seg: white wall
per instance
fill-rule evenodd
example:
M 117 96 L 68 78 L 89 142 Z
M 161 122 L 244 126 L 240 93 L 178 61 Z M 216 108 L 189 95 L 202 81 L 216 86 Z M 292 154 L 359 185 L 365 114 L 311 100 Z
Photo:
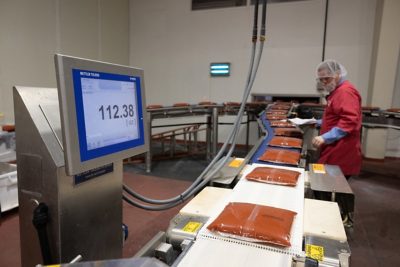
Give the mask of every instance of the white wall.
M 386 152 L 385 156 L 390 157 L 395 157 L 400 158 L 400 130 L 394 129 L 388 129 L 388 134 L 386 148 Z M 396 108 L 400 108 L 400 44 L 399 47 L 397 69 L 395 84 L 393 92 L 392 102 L 392 106 L 390 107 Z
M 50 63 L 56 47 L 56 29 L 55 2 L 51 0 L 31 1 L 19 1 L 7 0 L 5 1 L 0 1 L 0 112 L 4 113 L 6 122 L 13 122 L 13 113 L 12 87 L 15 85 L 25 85 L 55 87 L 54 67 Z
M 336 59 L 346 67 L 349 73 L 348 77 L 355 85 L 360 92 L 363 100 L 363 104 L 367 103 L 367 99 L 369 79 L 371 63 L 371 56 L 373 45 L 373 40 L 376 5 L 376 0 L 336 0 L 330 1 L 328 18 L 327 37 L 326 58 L 332 58 Z
M 219 102 L 240 100 L 245 82 L 250 56 L 253 6 L 192 11 L 190 1 L 183 0 L 165 1 L 149 1 L 131 0 L 131 47 L 130 60 L 131 64 L 143 67 L 146 75 L 148 103 L 161 103 L 167 105 L 181 101 L 194 103 L 207 99 Z M 323 12 L 324 8 L 323 1 L 315 0 L 301 2 L 269 5 L 267 15 L 267 41 L 265 45 L 265 51 L 253 92 L 296 93 L 314 93 L 314 67 L 320 61 L 322 50 Z M 219 61 L 232 63 L 232 71 L 230 78 L 209 78 L 209 63 Z
M 240 100 L 245 82 L 250 56 L 253 6 L 191 11 L 191 0 L 181 0 L 158 1 L 154 0 L 130 0 L 131 5 L 130 10 L 130 64 L 144 69 L 145 76 L 147 103 L 169 105 L 178 102 L 196 103 L 203 100 L 211 100 L 219 102 Z M 252 92 L 287 94 L 315 94 L 315 66 L 321 61 L 322 53 L 325 0 L 311 0 L 269 4 L 267 12 L 267 39 L 261 64 Z M 330 1 L 327 32 L 326 58 L 336 58 L 347 67 L 350 79 L 360 89 L 364 104 L 367 96 L 376 0 L 337 0 Z M 209 78 L 209 63 L 218 62 L 232 62 L 231 76 L 227 78 Z M 220 134 L 222 141 L 225 130 L 221 129 Z
M 124 64 L 128 64 L 129 46 L 129 0 L 89 0 L 81 1 L 59 0 L 0 0 L 0 113 L 4 114 L 6 122 L 14 122 L 13 113 L 12 89 L 13 85 L 55 87 L 56 83 L 53 56 L 56 52 L 61 53 Z
M 386 0 L 384 1 L 379 1 L 378 4 L 376 32 L 373 57 L 374 64 L 371 69 L 371 75 L 369 95 L 369 102 L 372 106 L 376 106 L 385 109 L 389 108 L 394 104 L 393 97 L 397 95 L 395 89 L 398 72 L 400 40 L 400 32 L 398 28 L 400 24 L 400 1 L 396 0 Z M 385 129 L 369 129 L 365 131 L 364 154 L 367 158 L 383 159 L 389 152 L 393 152 L 389 146 L 397 143 L 393 137 L 388 135 L 389 131 Z

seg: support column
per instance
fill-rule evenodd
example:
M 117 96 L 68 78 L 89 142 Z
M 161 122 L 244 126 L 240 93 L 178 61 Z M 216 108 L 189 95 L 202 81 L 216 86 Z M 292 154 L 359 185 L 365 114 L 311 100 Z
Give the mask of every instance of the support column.
M 216 156 L 218 148 L 218 109 L 217 107 L 213 107 L 212 112 L 212 131 L 213 135 L 212 142 L 212 148 L 211 155 L 213 159 Z
M 400 24 L 400 1 L 396 0 L 385 0 L 383 1 L 377 1 L 377 5 L 372 61 L 370 75 L 370 85 L 368 91 L 367 105 L 377 106 L 383 109 L 391 108 L 392 103 L 392 98 L 394 94 L 395 83 L 397 74 L 397 67 L 399 55 L 400 33 L 398 27 Z M 364 155 L 368 158 L 383 159 L 386 153 L 387 133 L 387 129 L 367 129 L 364 136 L 363 149 Z
M 211 143 L 212 134 L 211 136 L 212 126 L 212 114 L 207 114 L 207 120 L 206 137 L 206 160 L 211 160 L 211 147 L 212 141 Z
M 149 173 L 151 172 L 152 151 L 152 113 L 150 112 L 147 113 L 148 123 L 148 131 L 149 149 L 147 153 L 146 154 L 145 158 L 146 172 Z M 164 145 L 163 140 L 162 138 L 162 145 Z M 164 151 L 164 148 L 163 149 Z

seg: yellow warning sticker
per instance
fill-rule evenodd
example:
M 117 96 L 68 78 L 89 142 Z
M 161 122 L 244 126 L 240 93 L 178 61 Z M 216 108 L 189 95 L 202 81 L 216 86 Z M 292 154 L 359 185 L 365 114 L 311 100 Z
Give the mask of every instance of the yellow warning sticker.
M 326 173 L 324 164 L 312 164 L 312 168 L 314 173 L 321 173 L 325 174 Z
M 239 168 L 242 163 L 244 160 L 245 159 L 238 159 L 236 158 L 230 162 L 229 167 Z
M 194 233 L 198 231 L 202 225 L 202 223 L 189 221 L 183 228 L 182 230 L 185 232 Z
M 309 244 L 306 244 L 306 256 L 307 256 L 314 259 L 319 261 L 323 261 L 324 255 L 324 249 L 322 246 L 318 246 Z

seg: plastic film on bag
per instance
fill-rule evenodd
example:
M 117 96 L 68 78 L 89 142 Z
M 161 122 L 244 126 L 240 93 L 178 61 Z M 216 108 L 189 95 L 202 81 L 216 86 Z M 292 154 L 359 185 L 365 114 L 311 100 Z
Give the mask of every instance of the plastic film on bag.
M 291 246 L 290 239 L 291 228 L 296 212 L 273 207 L 248 203 L 233 202 L 228 204 L 217 218 L 207 227 L 210 231 L 232 235 L 236 238 L 248 241 L 249 238 L 253 239 L 257 242 L 262 242 L 287 247 Z
M 302 139 L 290 137 L 286 137 L 276 136 L 277 137 L 273 137 L 269 143 L 270 146 L 282 147 L 295 148 L 302 148 L 302 143 L 303 143 Z
M 271 111 L 266 111 L 266 114 L 269 115 L 287 115 L 287 111 L 281 110 L 269 110 Z
M 247 175 L 245 179 L 249 180 L 271 184 L 275 184 L 289 186 L 296 186 L 300 172 L 289 170 L 276 168 L 266 167 L 257 167 Z
M 287 115 L 279 114 L 266 114 L 266 118 L 269 120 L 282 120 L 287 119 Z
M 272 110 L 283 110 L 287 111 L 292 107 L 285 105 L 274 105 L 269 109 Z
M 271 128 L 272 127 L 289 128 L 295 128 L 295 126 L 290 122 L 278 120 L 272 120 L 274 121 L 270 121 Z
M 294 165 L 298 165 L 300 158 L 300 153 L 296 151 L 292 151 L 284 149 L 269 149 L 258 159 L 261 161 L 265 161 L 269 162 L 285 164 Z
M 296 128 L 278 128 L 278 127 L 274 129 L 274 134 L 277 136 L 282 136 L 293 137 L 302 138 L 303 136 L 303 134 L 301 130 Z

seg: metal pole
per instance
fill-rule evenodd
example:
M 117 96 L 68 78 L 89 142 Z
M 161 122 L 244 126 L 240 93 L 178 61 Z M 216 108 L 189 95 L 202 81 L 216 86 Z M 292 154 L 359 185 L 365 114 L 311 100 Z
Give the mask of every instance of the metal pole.
M 218 111 L 217 107 L 213 107 L 212 112 L 213 116 L 212 117 L 212 128 L 213 134 L 212 153 L 211 155 L 213 159 L 216 156 L 218 144 Z
M 250 118 L 251 114 L 247 111 L 246 116 L 247 114 L 246 129 L 246 150 L 248 153 L 249 149 L 249 134 L 250 128 L 249 130 L 250 126 Z
M 151 168 L 152 152 L 152 113 L 150 112 L 148 112 L 148 129 L 149 137 L 148 135 L 149 141 L 149 149 L 147 153 L 146 152 L 145 162 L 146 168 L 146 172 L 149 173 L 151 172 Z
M 207 116 L 207 120 L 206 137 L 206 159 L 209 160 L 210 160 L 211 156 L 210 157 L 211 139 L 211 114 L 208 114 Z

